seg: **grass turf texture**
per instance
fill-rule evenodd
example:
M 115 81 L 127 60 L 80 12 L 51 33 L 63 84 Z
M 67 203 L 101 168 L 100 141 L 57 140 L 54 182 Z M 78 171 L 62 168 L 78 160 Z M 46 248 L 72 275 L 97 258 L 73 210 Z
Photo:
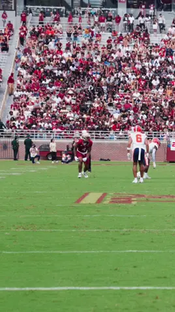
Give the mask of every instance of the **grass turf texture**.
M 78 179 L 76 164 L 66 165 L 52 165 L 48 162 L 41 162 L 40 166 L 24 162 L 0 161 L 0 198 L 1 202 L 0 217 L 0 265 L 1 271 L 0 288 L 9 287 L 90 287 L 131 286 L 175 287 L 175 274 L 174 270 L 175 250 L 175 202 L 135 202 L 131 204 L 74 204 L 85 193 L 114 193 L 156 195 L 174 195 L 175 165 L 158 165 L 156 170 L 151 169 L 149 174 L 153 178 L 143 184 L 132 185 L 132 179 L 131 164 L 113 163 L 109 165 L 96 163 L 93 167 L 93 171 L 88 179 Z M 31 311 L 44 312 L 98 312 L 109 311 L 152 312 L 157 311 L 168 312 L 175 311 L 175 290 L 141 290 L 96 290 L 38 291 L 8 292 L 0 291 L 0 305 L 3 312 L 27 312 Z M 9 175 L 13 173 L 21 173 L 21 175 Z M 142 252 L 125 252 L 125 251 L 144 251 Z M 84 251 L 88 253 L 75 253 Z

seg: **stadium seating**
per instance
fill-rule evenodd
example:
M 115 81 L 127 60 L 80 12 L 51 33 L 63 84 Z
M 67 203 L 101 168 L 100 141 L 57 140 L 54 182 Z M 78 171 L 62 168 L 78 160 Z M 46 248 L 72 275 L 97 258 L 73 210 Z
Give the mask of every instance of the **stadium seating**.
M 174 49 L 175 45 L 174 28 L 168 30 L 159 44 L 150 44 L 150 35 L 146 27 L 136 26 L 133 32 L 123 34 L 113 31 L 106 41 L 102 40 L 100 30 L 96 24 L 93 28 L 91 19 L 91 26 L 81 27 L 81 19 L 78 25 L 68 25 L 65 32 L 59 22 L 47 24 L 42 21 L 37 25 L 30 28 L 29 33 L 17 63 L 18 75 L 14 100 L 10 110 L 7 125 L 9 129 L 19 129 L 50 130 L 57 131 L 81 129 L 98 130 L 126 131 L 131 129 L 132 125 L 139 124 L 147 131 L 163 131 L 167 129 L 171 131 L 175 130 L 174 118 L 175 114 L 175 97 L 174 93 L 175 81 Z

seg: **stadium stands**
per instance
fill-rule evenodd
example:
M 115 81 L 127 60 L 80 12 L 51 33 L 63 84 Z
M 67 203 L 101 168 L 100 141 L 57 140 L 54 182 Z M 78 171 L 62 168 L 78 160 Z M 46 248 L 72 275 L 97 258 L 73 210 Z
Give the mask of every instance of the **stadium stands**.
M 175 83 L 175 67 L 174 62 L 175 32 L 174 23 L 168 30 L 159 44 L 150 43 L 150 37 L 147 20 L 138 23 L 134 29 L 130 28 L 130 32 L 123 34 L 114 30 L 104 43 L 103 35 L 100 31 L 103 27 L 100 22 L 91 17 L 91 26 L 82 27 L 81 23 L 72 25 L 71 15 L 69 15 L 69 24 L 64 32 L 61 22 L 54 21 L 54 15 L 50 23 L 45 23 L 40 14 L 39 24 L 30 28 L 26 40 L 19 50 L 15 65 L 18 69 L 18 74 L 13 104 L 12 103 L 7 124 L 7 128 L 15 130 L 19 129 L 50 130 L 57 131 L 81 129 L 100 130 L 126 131 L 131 129 L 132 125 L 139 124 L 147 131 L 154 131 L 175 130 L 174 118 L 175 114 L 175 97 L 174 93 Z

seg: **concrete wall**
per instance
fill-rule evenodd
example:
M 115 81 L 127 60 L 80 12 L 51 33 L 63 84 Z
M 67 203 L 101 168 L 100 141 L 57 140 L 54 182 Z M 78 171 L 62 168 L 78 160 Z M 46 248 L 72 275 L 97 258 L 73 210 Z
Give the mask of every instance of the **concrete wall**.
M 112 142 L 106 141 L 105 142 L 101 141 L 99 142 L 95 141 L 93 142 L 92 155 L 92 160 L 98 160 L 101 158 L 109 159 L 115 161 L 127 161 L 127 142 L 125 141 Z M 7 138 L 7 140 L 4 139 L 0 141 L 0 159 L 7 159 L 12 158 L 11 140 Z M 163 162 L 166 161 L 167 147 L 166 143 L 163 143 L 157 153 L 157 161 Z M 65 150 L 67 145 L 71 145 L 71 141 L 67 140 L 60 140 L 58 141 L 57 142 L 57 149 L 60 150 Z M 19 157 L 20 159 L 24 159 L 25 148 L 24 147 L 24 140 L 20 140 Z M 49 141 L 42 140 L 42 141 L 37 140 L 33 142 L 36 144 L 37 148 L 38 147 L 43 144 L 49 144 Z

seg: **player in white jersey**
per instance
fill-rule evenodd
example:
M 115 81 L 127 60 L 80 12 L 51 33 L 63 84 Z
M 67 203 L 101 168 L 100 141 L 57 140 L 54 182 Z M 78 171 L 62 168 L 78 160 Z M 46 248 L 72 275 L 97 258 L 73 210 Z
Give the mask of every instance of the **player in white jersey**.
M 147 155 L 149 151 L 149 149 L 148 142 L 146 136 L 143 132 L 141 127 L 137 126 L 133 128 L 134 132 L 130 134 L 130 137 L 128 142 L 127 151 L 127 155 L 129 160 L 130 158 L 130 150 L 132 150 L 133 156 L 133 172 L 134 178 L 133 183 L 137 183 L 138 182 L 137 175 L 137 166 L 139 163 L 140 172 L 141 174 L 139 182 L 142 183 L 143 183 L 143 177 L 145 168 L 144 163 L 145 165 L 145 150 Z
M 148 172 L 150 164 L 150 159 L 152 156 L 153 166 L 154 170 L 156 167 L 156 153 L 161 144 L 159 139 L 158 138 L 154 138 L 149 144 L 149 153 L 148 157 L 145 162 L 144 179 L 150 179 L 149 175 L 148 177 Z M 140 172 L 138 172 L 137 176 L 139 179 L 140 175 Z
M 156 167 L 156 153 L 159 148 L 161 144 L 159 139 L 158 138 L 154 138 L 149 145 L 149 153 L 152 157 L 153 165 L 154 170 Z

